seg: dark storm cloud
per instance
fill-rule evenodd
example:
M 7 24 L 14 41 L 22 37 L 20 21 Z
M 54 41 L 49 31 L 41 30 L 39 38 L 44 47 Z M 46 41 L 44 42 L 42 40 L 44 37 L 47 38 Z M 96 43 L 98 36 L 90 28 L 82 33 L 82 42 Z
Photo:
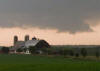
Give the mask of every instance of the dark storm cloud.
M 32 27 L 36 27 L 44 29 L 48 28 L 51 29 L 58 29 L 58 31 L 63 32 L 67 32 L 71 33 L 82 32 L 93 31 L 90 26 L 93 24 L 88 24 L 84 21 L 87 20 L 95 20 L 96 18 L 99 19 L 100 15 L 100 0 L 0 0 L 0 27 L 25 27 L 27 28 Z M 93 25 L 95 25 L 94 23 Z

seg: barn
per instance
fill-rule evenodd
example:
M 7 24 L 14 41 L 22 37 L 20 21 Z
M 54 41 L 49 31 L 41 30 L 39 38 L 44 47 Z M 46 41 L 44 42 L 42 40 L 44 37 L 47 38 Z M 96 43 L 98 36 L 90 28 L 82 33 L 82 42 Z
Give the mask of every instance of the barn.
M 32 37 L 32 40 L 18 41 L 17 40 L 15 44 L 14 42 L 14 46 L 10 49 L 10 53 L 19 53 L 26 54 L 30 54 L 29 48 L 31 47 L 35 48 L 33 47 L 40 48 L 50 48 L 50 46 L 48 42 L 44 40 L 40 40 L 34 37 L 33 39 Z M 26 39 L 26 38 L 25 37 L 25 39 Z M 39 50 L 38 49 L 38 51 L 39 51 Z M 40 50 L 40 52 L 41 52 L 41 51 Z

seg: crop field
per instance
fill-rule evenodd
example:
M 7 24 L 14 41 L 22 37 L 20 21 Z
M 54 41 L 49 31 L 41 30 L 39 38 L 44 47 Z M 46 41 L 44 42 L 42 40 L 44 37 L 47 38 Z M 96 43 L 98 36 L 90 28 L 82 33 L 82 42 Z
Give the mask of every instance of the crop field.
M 58 56 L 54 57 L 48 56 L 41 56 L 25 55 L 0 55 L 0 71 L 100 71 L 100 62 L 95 60 L 90 60 L 76 59 L 66 58 Z

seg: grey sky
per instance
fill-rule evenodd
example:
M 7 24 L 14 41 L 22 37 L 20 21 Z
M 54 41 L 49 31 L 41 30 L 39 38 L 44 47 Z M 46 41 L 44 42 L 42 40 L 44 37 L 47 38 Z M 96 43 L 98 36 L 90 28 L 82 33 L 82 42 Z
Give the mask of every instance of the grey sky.
M 96 20 L 100 18 L 100 0 L 0 0 L 0 27 L 4 27 L 8 28 L 15 27 L 26 27 L 27 25 L 28 29 L 30 27 L 36 27 L 44 29 L 46 28 L 53 29 L 58 29 L 58 31 L 63 32 L 67 32 L 71 33 L 82 32 L 93 31 L 90 27 L 90 25 L 96 25 L 94 24 L 87 24 L 83 21 L 90 19 L 88 20 Z

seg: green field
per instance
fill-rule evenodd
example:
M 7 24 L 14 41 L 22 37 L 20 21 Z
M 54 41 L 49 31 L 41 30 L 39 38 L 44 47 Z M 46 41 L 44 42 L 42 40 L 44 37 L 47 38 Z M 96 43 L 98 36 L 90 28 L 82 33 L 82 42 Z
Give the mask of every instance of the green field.
M 0 55 L 0 71 L 100 71 L 100 63 L 99 61 L 87 60 L 72 59 L 61 57 L 54 57 L 40 56 L 24 55 Z

